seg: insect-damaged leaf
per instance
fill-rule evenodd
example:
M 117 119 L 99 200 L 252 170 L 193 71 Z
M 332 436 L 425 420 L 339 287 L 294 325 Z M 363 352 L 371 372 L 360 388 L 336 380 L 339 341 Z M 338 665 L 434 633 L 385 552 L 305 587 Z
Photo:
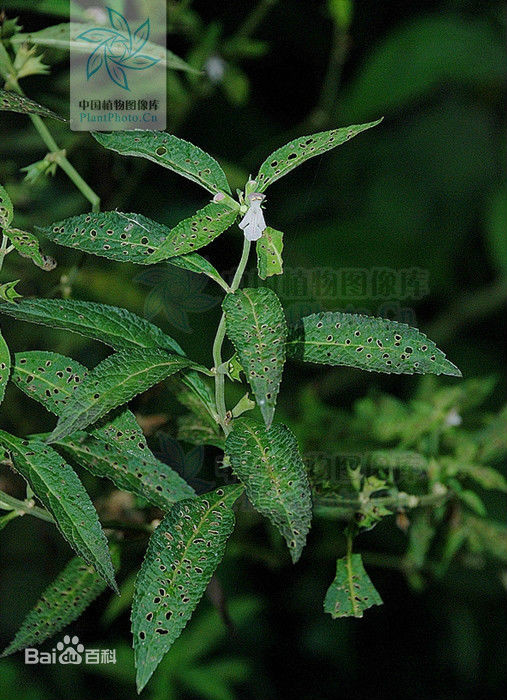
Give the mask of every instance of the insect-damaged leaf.
M 93 566 L 102 577 L 113 589 L 117 590 L 112 563 L 106 539 L 100 525 L 96 510 L 82 484 L 73 470 L 56 451 L 46 444 L 37 439 L 23 440 L 0 430 L 0 442 L 11 454 L 15 469 L 24 477 L 37 497 L 53 516 L 60 532 L 74 550 L 88 563 Z
M 10 198 L 6 190 L 0 184 L 0 229 L 8 228 L 13 218 L 13 206 Z
M 233 428 L 226 441 L 225 453 L 230 459 L 232 470 L 245 486 L 247 495 L 253 506 L 277 527 L 287 542 L 293 562 L 299 559 L 310 527 L 312 514 L 311 492 L 305 468 L 298 447 L 296 438 L 285 425 L 274 425 L 268 430 L 261 424 L 249 418 L 242 418 L 234 421 Z
M 224 172 L 216 160 L 211 156 L 198 147 L 173 135 L 163 132 L 134 130 L 127 132 L 93 133 L 94 138 L 105 147 L 124 155 L 140 156 L 155 162 L 200 185 L 214 194 L 220 191 L 230 193 L 230 187 Z
M 44 591 L 38 601 L 23 621 L 13 640 L 0 656 L 4 657 L 29 646 L 39 645 L 78 618 L 87 607 L 105 590 L 106 586 L 104 582 L 92 567 L 79 557 L 74 557 L 65 567 L 56 578 Z M 111 548 L 112 560 L 116 569 L 119 565 L 119 552 L 117 548 Z
M 215 490 L 198 498 L 176 503 L 152 535 L 144 561 L 137 577 L 132 610 L 132 629 L 137 671 L 137 687 L 139 692 L 143 689 L 161 660 L 185 627 L 223 556 L 227 540 L 234 527 L 233 505 L 244 488 L 236 485 Z
M 257 401 L 267 427 L 272 423 L 285 360 L 285 345 L 287 330 L 283 309 L 278 298 L 274 292 L 266 288 L 249 289 L 245 288 L 226 296 L 223 303 L 226 320 L 226 332 L 234 345 L 240 361 Z
M 0 405 L 2 402 L 5 394 L 5 390 L 8 382 L 11 366 L 10 351 L 0 329 Z
M 27 114 L 35 114 L 44 117 L 50 117 L 62 121 L 66 121 L 65 119 L 47 108 L 28 98 L 11 91 L 0 89 L 0 111 L 8 111 Z
M 385 319 L 338 312 L 321 312 L 305 317 L 290 329 L 287 344 L 287 356 L 304 361 L 336 366 L 349 366 L 371 371 L 400 374 L 428 373 L 461 376 L 459 369 L 445 357 L 444 353 L 420 331 L 405 324 Z
M 6 234 L 13 246 L 22 257 L 31 259 L 36 266 L 46 271 L 52 271 L 56 266 L 56 259 L 41 253 L 38 239 L 31 233 L 17 229 L 12 228 L 5 231 Z
M 134 416 L 129 410 L 124 410 L 112 418 L 110 422 L 102 423 L 87 433 L 77 432 L 55 443 L 55 447 L 64 451 L 71 461 L 83 467 L 96 476 L 108 478 L 119 488 L 136 494 L 165 510 L 175 501 L 193 496 L 193 489 L 171 468 L 157 459 L 150 450 L 141 429 Z M 11 380 L 27 395 L 43 404 L 47 410 L 59 415 L 87 373 L 87 369 L 72 359 L 54 353 L 42 351 L 16 353 Z
M 332 149 L 344 143 L 360 133 L 379 124 L 381 119 L 373 122 L 336 129 L 298 138 L 278 149 L 269 156 L 260 167 L 259 172 L 255 179 L 257 183 L 257 191 L 262 192 L 271 184 L 288 173 L 307 160 Z
M 264 231 L 262 237 L 256 242 L 257 264 L 259 277 L 264 280 L 268 277 L 275 275 L 279 275 L 283 273 L 283 261 L 282 257 L 283 245 L 283 233 L 268 226 Z
M 363 566 L 361 554 L 351 554 L 347 556 L 337 560 L 336 575 L 327 592 L 324 603 L 324 610 L 334 618 L 354 616 L 361 619 L 365 610 L 375 605 L 382 605 L 382 600 L 366 572 Z

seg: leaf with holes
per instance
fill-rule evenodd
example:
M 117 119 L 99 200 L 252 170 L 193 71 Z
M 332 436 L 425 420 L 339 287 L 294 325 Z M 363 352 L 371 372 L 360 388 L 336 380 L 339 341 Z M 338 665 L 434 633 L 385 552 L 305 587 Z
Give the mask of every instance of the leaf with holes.
M 49 326 L 53 328 L 65 329 L 102 342 L 116 349 L 157 348 L 163 349 L 183 355 L 183 351 L 177 342 L 152 323 L 122 308 L 97 303 L 66 299 L 29 299 L 25 298 L 15 303 L 0 303 L 0 311 L 17 319 Z
M 151 264 L 151 257 L 171 236 L 171 229 L 140 214 L 111 211 L 108 212 L 89 213 L 71 217 L 46 227 L 38 227 L 39 231 L 49 239 L 60 245 L 121 262 L 129 262 L 139 264 Z
M 94 423 L 115 408 L 124 404 L 137 395 L 183 368 L 196 365 L 186 358 L 169 354 L 163 350 L 147 349 L 134 349 L 120 351 L 110 356 L 103 361 L 88 374 L 85 380 L 74 393 L 72 399 L 65 405 L 57 425 L 47 442 L 55 442 Z
M 57 264 L 55 259 L 49 256 L 43 255 L 40 250 L 38 239 L 31 233 L 19 229 L 9 228 L 5 233 L 13 246 L 16 249 L 20 256 L 31 259 L 36 266 L 46 271 L 50 271 L 54 269 Z
M 193 489 L 173 470 L 154 456 L 150 450 L 141 429 L 134 416 L 129 410 L 123 410 L 110 421 L 93 428 L 89 433 L 77 432 L 55 443 L 55 447 L 62 449 L 71 461 L 86 469 L 96 476 L 110 479 L 118 488 L 141 496 L 164 510 L 175 501 L 193 496 Z M 75 361 L 58 354 L 44 351 L 32 351 L 15 354 L 12 380 L 24 393 L 43 404 L 46 409 L 59 416 L 77 388 L 87 374 L 87 369 Z
M 268 430 L 261 424 L 250 418 L 242 418 L 234 421 L 232 431 L 226 439 L 225 454 L 229 458 L 233 472 L 241 481 L 245 487 L 247 495 L 253 506 L 276 526 L 287 542 L 293 562 L 297 562 L 301 555 L 311 523 L 312 513 L 311 492 L 305 467 L 299 451 L 296 438 L 285 425 L 274 425 Z
M 362 132 L 379 124 L 381 119 L 373 122 L 336 129 L 298 138 L 273 152 L 262 164 L 255 179 L 257 183 L 257 191 L 262 192 L 270 185 L 309 159 L 322 154 L 346 142 Z
M 82 484 L 73 470 L 56 451 L 46 444 L 37 439 L 23 440 L 0 430 L 0 442 L 11 454 L 15 470 L 23 476 L 36 496 L 53 516 L 60 532 L 70 545 L 86 562 L 94 567 L 98 573 L 113 589 L 117 590 L 113 567 L 106 540 L 100 525 L 96 510 Z
M 12 202 L 7 192 L 4 187 L 0 185 L 0 229 L 8 228 L 13 218 L 13 207 Z
M 285 345 L 287 330 L 283 309 L 278 298 L 274 292 L 266 288 L 251 289 L 245 288 L 226 296 L 223 303 L 226 320 L 226 331 L 234 346 L 268 428 L 272 423 L 285 360 Z
M 47 108 L 28 98 L 11 91 L 0 89 L 0 111 L 7 111 L 26 114 L 34 114 L 43 117 L 49 117 L 61 121 L 65 121 L 67 120 Z
M 8 382 L 11 368 L 11 362 L 9 349 L 0 329 L 0 405 L 2 402 L 5 394 L 5 390 Z
M 231 192 L 226 176 L 221 167 L 215 159 L 198 147 L 173 135 L 164 132 L 148 131 L 127 131 L 129 132 L 93 133 L 94 138 L 102 145 L 123 155 L 139 156 L 153 161 L 202 186 L 213 194 L 222 191 L 227 193 Z
M 324 603 L 324 610 L 335 619 L 341 617 L 351 617 L 362 618 L 365 610 L 375 605 L 382 605 L 382 600 L 366 572 L 363 566 L 361 554 L 351 554 L 337 560 L 336 575 L 327 592 Z
M 205 494 L 198 498 L 180 502 L 175 505 L 153 533 L 142 565 L 137 578 L 132 609 L 132 627 L 137 673 L 137 687 L 139 692 L 143 689 L 163 657 L 182 632 L 204 592 L 215 570 L 223 557 L 227 540 L 234 528 L 234 514 L 231 507 L 244 490 L 241 486 L 233 485 Z
M 283 245 L 283 233 L 268 226 L 264 231 L 260 239 L 258 239 L 256 244 L 257 262 L 258 273 L 260 278 L 264 280 L 270 276 L 283 274 L 283 261 L 282 257 Z
M 380 318 L 337 312 L 322 312 L 305 317 L 290 329 L 287 344 L 287 356 L 305 361 L 335 366 L 350 366 L 369 371 L 400 374 L 444 374 L 452 376 L 461 376 L 460 370 L 446 358 L 444 353 L 420 331 L 403 323 Z
M 90 604 L 105 590 L 106 586 L 104 582 L 92 567 L 79 557 L 74 557 L 65 567 L 56 578 L 44 591 L 35 605 L 25 618 L 13 640 L 0 656 L 4 657 L 28 647 L 41 644 L 47 639 L 53 636 L 79 617 Z M 110 550 L 115 569 L 119 569 L 119 550 L 115 547 Z

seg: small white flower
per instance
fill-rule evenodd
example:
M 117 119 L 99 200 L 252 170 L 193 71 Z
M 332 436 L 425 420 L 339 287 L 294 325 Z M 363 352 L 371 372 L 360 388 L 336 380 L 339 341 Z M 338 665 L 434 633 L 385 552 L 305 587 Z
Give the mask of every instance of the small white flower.
M 462 419 L 461 415 L 457 411 L 457 410 L 453 408 L 449 412 L 445 420 L 445 426 L 458 426 L 462 424 Z
M 266 228 L 266 224 L 261 206 L 262 203 L 265 198 L 265 195 L 258 193 L 253 193 L 246 196 L 250 203 L 249 208 L 239 224 L 239 226 L 244 232 L 246 239 L 250 241 L 255 241 L 259 239 Z

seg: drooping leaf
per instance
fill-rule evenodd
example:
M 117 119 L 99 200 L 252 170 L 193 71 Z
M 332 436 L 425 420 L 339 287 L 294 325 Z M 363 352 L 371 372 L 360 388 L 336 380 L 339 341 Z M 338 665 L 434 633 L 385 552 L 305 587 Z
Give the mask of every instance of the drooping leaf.
M 299 451 L 296 438 L 285 425 L 274 425 L 268 430 L 261 424 L 251 418 L 242 418 L 234 421 L 232 431 L 226 439 L 225 453 L 229 458 L 233 472 L 241 481 L 245 487 L 247 495 L 253 506 L 276 526 L 286 540 L 293 562 L 297 562 L 301 555 L 311 523 L 312 511 L 311 494 L 306 470 Z
M 7 192 L 4 187 L 0 185 L 0 229 L 7 229 L 12 221 L 14 215 L 12 202 Z
M 28 98 L 11 91 L 5 90 L 0 88 L 0 111 L 9 111 L 17 113 L 30 114 L 35 114 L 44 117 L 50 117 L 62 121 L 66 121 L 65 119 L 47 108 Z
M 283 309 L 278 298 L 274 292 L 266 288 L 250 289 L 246 288 L 226 296 L 223 303 L 226 320 L 226 332 L 234 345 L 267 426 L 271 425 L 285 361 L 285 345 L 287 330 Z
M 55 259 L 41 253 L 38 239 L 31 233 L 18 229 L 10 228 L 5 232 L 11 243 L 20 255 L 23 257 L 31 259 L 36 266 L 46 271 L 50 271 L 54 269 L 57 264 Z
M 279 275 L 283 273 L 283 261 L 282 257 L 283 245 L 283 233 L 268 226 L 264 231 L 262 237 L 256 242 L 257 264 L 259 277 L 264 280 L 268 277 L 275 275 Z
M 0 329 L 0 405 L 2 402 L 5 394 L 5 390 L 8 382 L 11 368 L 11 362 L 9 349 Z
M 94 567 L 98 573 L 113 589 L 117 590 L 112 562 L 107 545 L 107 541 L 101 528 L 96 511 L 88 495 L 76 474 L 57 452 L 46 444 L 37 439 L 23 440 L 0 430 L 0 442 L 11 454 L 14 467 L 28 483 L 33 492 L 52 515 L 60 532 L 70 545 L 86 562 Z
M 167 262 L 172 265 L 198 274 L 204 274 L 216 281 L 220 286 L 224 287 L 224 281 L 219 273 L 213 265 L 206 259 L 197 253 L 187 253 L 189 254 L 169 258 Z
M 371 371 L 400 374 L 444 374 L 452 376 L 461 376 L 459 369 L 445 357 L 444 353 L 420 331 L 403 323 L 380 318 L 337 312 L 321 312 L 305 317 L 290 329 L 287 344 L 287 355 L 303 361 L 336 366 L 349 366 Z
M 324 610 L 335 619 L 341 617 L 351 617 L 362 618 L 365 610 L 375 605 L 382 605 L 382 600 L 375 588 L 364 568 L 360 554 L 349 554 L 348 556 L 338 559 L 336 567 L 336 575 L 327 592 L 324 603 Z
M 177 503 L 156 529 L 151 538 L 145 558 L 138 575 L 132 609 L 132 628 L 137 671 L 137 686 L 139 692 L 143 689 L 161 660 L 186 625 L 224 554 L 226 542 L 234 527 L 233 505 L 243 490 L 241 486 L 235 485 L 216 490 L 194 499 Z
M 211 202 L 192 216 L 180 222 L 172 229 L 168 237 L 146 261 L 147 264 L 152 264 L 166 259 L 191 253 L 209 244 L 222 233 L 232 226 L 237 216 L 237 211 L 232 209 L 226 204 Z
M 118 488 L 134 493 L 165 510 L 175 501 L 193 496 L 193 489 L 171 468 L 157 459 L 150 450 L 141 429 L 134 416 L 128 409 L 114 416 L 110 422 L 102 423 L 87 433 L 77 432 L 55 443 L 55 447 L 62 449 L 71 461 L 86 469 L 96 476 L 110 479 Z M 26 394 L 43 404 L 46 409 L 59 416 L 77 388 L 87 374 L 87 369 L 75 361 L 55 353 L 40 351 L 30 351 L 15 354 L 12 381 Z
M 45 640 L 53 636 L 79 617 L 83 612 L 106 588 L 106 584 L 91 566 L 79 557 L 74 557 L 65 567 L 56 578 L 44 591 L 38 601 L 23 621 L 13 640 L 0 656 L 5 657 L 24 648 L 42 644 Z M 115 570 L 119 565 L 119 550 L 115 547 L 110 550 Z
M 310 158 L 320 155 L 344 143 L 362 132 L 379 124 L 381 119 L 373 122 L 336 129 L 298 138 L 273 152 L 262 164 L 255 179 L 257 183 L 257 192 L 263 192 L 270 185 Z
M 74 393 L 72 399 L 67 403 L 62 411 L 59 422 L 50 437 L 48 442 L 56 442 L 78 430 L 83 429 L 92 424 L 113 409 L 126 403 L 132 398 L 181 369 L 194 364 L 184 357 L 170 354 L 163 350 L 147 349 L 132 349 L 120 351 L 108 357 L 90 372 Z
M 180 354 L 184 354 L 179 344 L 155 325 L 123 308 L 96 303 L 69 299 L 34 299 L 25 298 L 15 303 L 0 303 L 0 311 L 17 319 L 49 326 L 53 328 L 65 329 L 102 342 L 116 349 L 138 348 L 143 347 L 159 348 Z
M 210 192 L 214 194 L 220 191 L 230 193 L 230 188 L 225 175 L 221 167 L 214 158 L 198 147 L 173 135 L 163 132 L 134 130 L 129 132 L 93 133 L 94 138 L 103 146 L 124 155 L 140 156 L 157 163 L 202 186 Z

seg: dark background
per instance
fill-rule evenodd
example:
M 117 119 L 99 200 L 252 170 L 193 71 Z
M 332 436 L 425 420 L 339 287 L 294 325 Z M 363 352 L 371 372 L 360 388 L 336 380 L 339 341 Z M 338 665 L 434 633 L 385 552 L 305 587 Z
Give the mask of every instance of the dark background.
M 275 1 L 250 36 L 264 44 L 245 58 L 230 43 L 256 4 L 204 1 L 191 3 L 167 41 L 171 50 L 202 67 L 203 38 L 212 22 L 221 26 L 221 38 L 211 53 L 225 53 L 228 67 L 223 84 L 213 86 L 206 77 L 192 80 L 181 74 L 170 84 L 168 129 L 204 148 L 222 162 L 234 187 L 239 187 L 271 150 L 304 133 L 385 117 L 383 123 L 331 153 L 311 161 L 270 188 L 266 205 L 267 223 L 285 232 L 285 270 L 296 279 L 346 268 L 421 268 L 429 286 L 422 298 L 365 299 L 306 285 L 296 296 L 273 283 L 289 313 L 334 309 L 389 315 L 426 331 L 462 370 L 465 378 L 498 376 L 498 384 L 481 411 L 497 411 L 504 397 L 507 197 L 505 182 L 505 6 L 493 1 L 355 2 L 349 32 L 336 30 L 324 2 L 300 0 Z M 191 657 L 184 634 L 170 654 L 175 656 L 146 695 L 156 698 L 406 698 L 426 700 L 496 698 L 505 686 L 505 594 L 498 568 L 467 569 L 457 566 L 416 593 L 387 557 L 369 570 L 385 604 L 367 612 L 363 620 L 333 620 L 322 613 L 322 600 L 344 546 L 339 524 L 316 521 L 301 562 L 294 568 L 273 535 L 246 515 L 218 572 L 237 629 L 228 631 L 207 599 L 186 631 L 202 645 L 201 656 Z M 19 288 L 24 295 L 56 295 L 69 290 L 72 296 L 126 307 L 138 313 L 158 311 L 154 319 L 199 361 L 209 364 L 211 343 L 219 315 L 218 298 L 202 302 L 202 295 L 218 295 L 209 284 L 204 289 L 167 277 L 168 300 L 159 300 L 159 289 L 141 276 L 142 270 L 46 245 L 60 266 L 47 274 L 12 256 L 7 259 L 0 282 L 21 278 Z M 170 225 L 207 203 L 196 186 L 147 162 L 121 158 L 102 149 L 92 138 L 47 122 L 72 161 L 102 199 L 102 207 L 139 212 Z M 102 616 L 110 601 L 105 593 L 71 629 L 86 645 L 116 648 L 119 661 L 110 676 L 61 667 L 26 668 L 20 654 L 0 662 L 0 700 L 89 699 L 99 696 L 133 698 L 128 612 L 106 625 Z M 418 377 L 388 377 L 351 370 L 292 365 L 286 367 L 279 411 L 303 440 L 329 451 L 339 449 L 321 423 L 312 423 L 311 399 L 333 411 L 350 411 L 356 398 L 383 391 L 408 401 L 420 386 Z M 52 527 L 26 516 L 12 523 L 1 533 L 0 634 L 5 646 L 40 593 L 71 555 Z M 19 226 L 29 228 L 87 210 L 85 202 L 63 175 L 29 185 L 18 170 L 46 154 L 27 117 L 1 114 L 0 180 L 13 196 Z M 108 353 L 103 347 L 75 336 L 2 319 L 2 329 L 12 349 L 52 349 L 92 365 Z M 28 95 L 66 115 L 69 71 L 61 55 L 45 52 L 53 75 L 30 77 L 22 83 Z M 11 387 L 2 410 L 2 425 L 19 435 L 49 429 L 53 420 Z M 185 670 L 210 662 L 230 661 L 231 695 L 221 692 L 210 671 L 201 694 L 184 686 Z M 404 550 L 404 535 L 388 520 L 361 538 L 361 549 L 394 555 Z M 233 229 L 213 243 L 206 254 L 221 271 L 233 270 L 240 255 L 241 235 Z M 65 19 L 29 11 L 37 3 L 1 2 L 10 17 L 18 15 L 27 32 Z M 174 435 L 173 399 L 153 392 L 133 405 L 141 413 L 167 413 L 170 417 L 163 431 Z M 336 70 L 323 97 L 322 86 L 330 54 L 344 45 L 342 78 Z M 145 542 L 127 537 L 124 557 L 126 573 L 139 561 Z M 85 481 L 96 498 L 104 499 L 109 492 L 103 482 Z M 206 450 L 204 471 L 213 475 L 214 450 Z M 500 520 L 504 503 L 492 500 L 491 508 Z M 206 312 L 194 314 L 196 296 Z

